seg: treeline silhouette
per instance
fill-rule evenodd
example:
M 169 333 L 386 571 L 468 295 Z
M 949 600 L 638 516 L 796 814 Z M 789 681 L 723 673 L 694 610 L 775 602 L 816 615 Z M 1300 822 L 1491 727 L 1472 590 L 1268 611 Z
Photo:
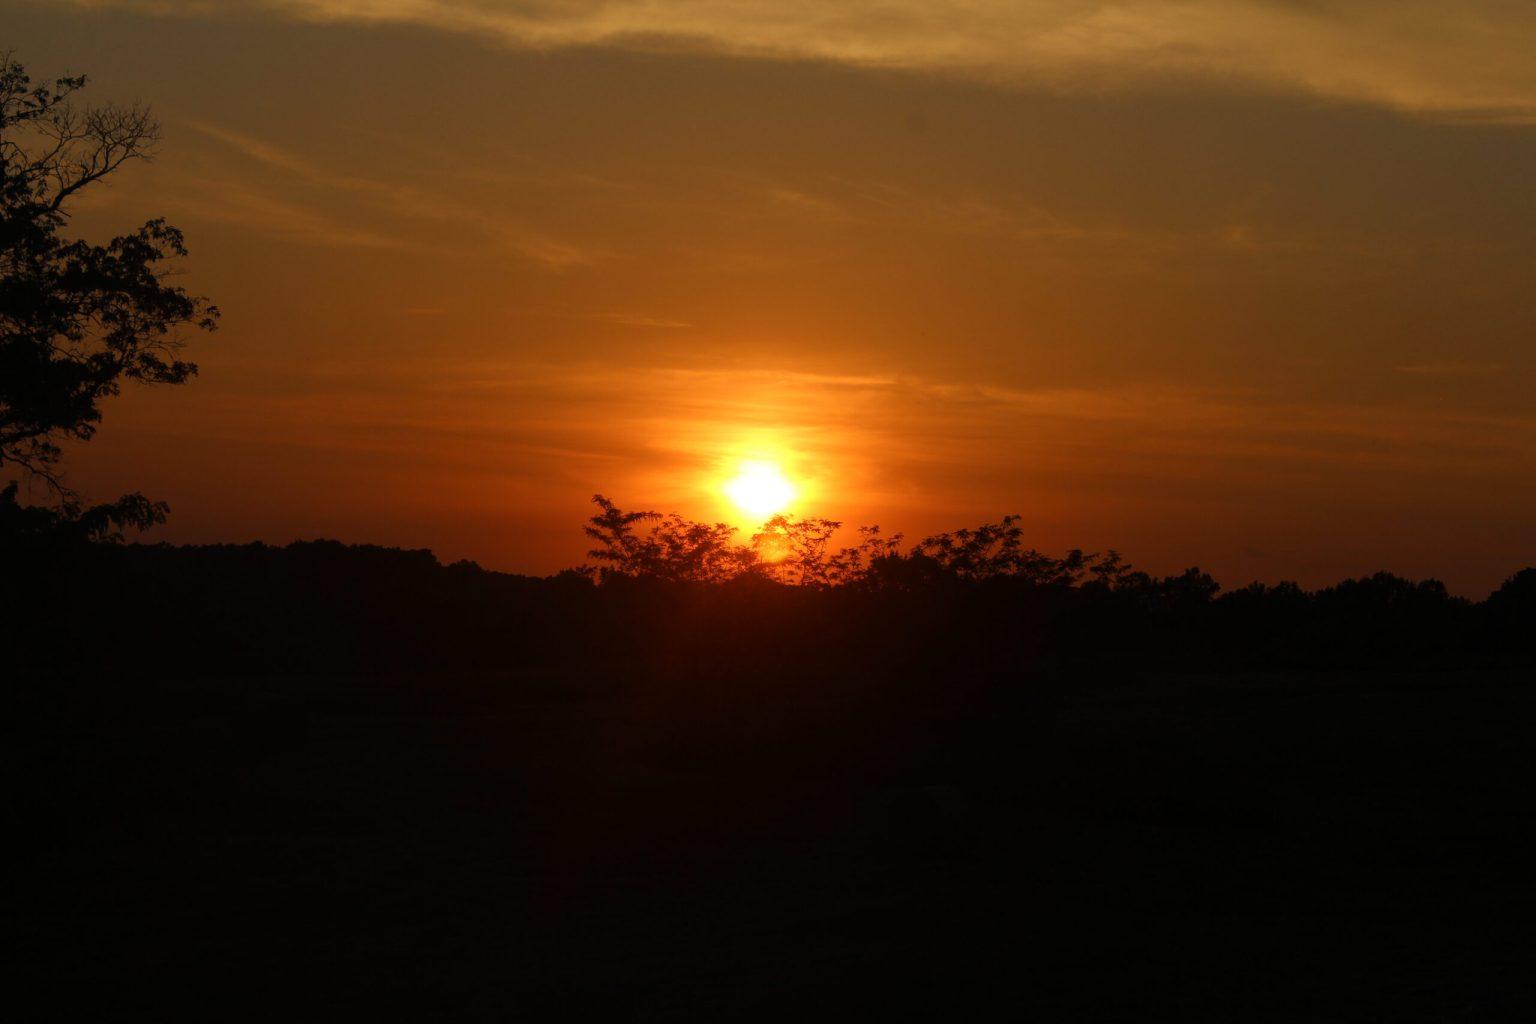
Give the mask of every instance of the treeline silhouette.
M 1199 1020 L 1448 1020 L 1473 1003 L 1489 1020 L 1530 1018 L 1522 961 L 1533 821 L 1522 770 L 1529 758 L 1532 569 L 1476 604 L 1386 573 L 1314 591 L 1281 585 L 1221 592 L 1205 574 L 1141 575 L 1112 555 L 1030 553 L 1010 521 L 846 555 L 821 525 L 769 524 L 788 549 L 741 553 L 729 531 L 599 507 L 594 568 L 537 579 L 439 563 L 429 552 L 319 543 L 188 546 L 89 543 L 34 516 L 0 546 L 8 574 L 0 615 L 17 789 L 7 813 L 20 835 L 30 973 L 149 1012 L 224 1004 L 233 990 L 273 1017 L 323 991 L 338 1005 L 451 1012 L 465 1019 L 730 1019 L 817 1004 L 903 1019 L 1001 1019 L 1038 1006 L 1050 1020 L 1135 1020 L 1149 1006 L 1197 1007 Z M 1444 990 L 1419 986 L 1425 962 L 1438 964 Z
M 1521 569 L 1481 603 L 1454 597 L 1436 580 L 1411 581 L 1385 572 L 1309 592 L 1291 582 L 1225 591 L 1199 568 L 1161 577 L 1136 570 L 1115 552 L 1050 556 L 1026 547 L 1017 518 L 943 534 L 909 545 L 867 527 L 853 546 L 833 547 L 836 521 L 775 517 L 747 544 L 735 544 L 730 527 L 622 510 L 600 496 L 588 526 L 594 565 L 539 578 L 487 571 L 468 561 L 442 566 L 430 552 L 318 541 L 288 544 L 178 546 L 88 542 L 33 511 L 0 500 L 0 549 L 12 570 L 0 614 L 14 663 L 38 672 L 226 674 L 612 666 L 592 684 L 618 686 L 648 672 L 696 668 L 869 674 L 898 669 L 906 677 L 975 676 L 1008 686 L 1009 674 L 1046 666 L 1112 671 L 1505 666 L 1530 663 L 1536 610 L 1536 569 Z

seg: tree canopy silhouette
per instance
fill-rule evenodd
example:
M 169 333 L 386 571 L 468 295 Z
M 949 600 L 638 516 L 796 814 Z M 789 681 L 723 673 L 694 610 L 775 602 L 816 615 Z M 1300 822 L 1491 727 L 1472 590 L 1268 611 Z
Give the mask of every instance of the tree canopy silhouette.
M 879 525 L 860 526 L 857 544 L 836 549 L 829 548 L 833 535 L 843 526 L 840 522 L 821 518 L 799 519 L 780 514 L 772 517 L 752 539 L 753 549 L 767 575 L 781 582 L 793 585 L 823 588 L 855 584 L 865 580 L 876 561 L 899 555 L 902 535 L 882 536 Z
M 667 515 L 652 511 L 625 512 L 600 494 L 592 499 L 599 509 L 584 528 L 585 533 L 599 544 L 588 555 L 602 564 L 595 570 L 601 578 L 648 578 L 674 582 L 723 582 L 744 572 L 751 564 L 750 552 L 730 543 L 737 529 L 725 524 L 708 524 L 688 521 L 675 514 Z M 634 527 L 647 522 L 652 524 L 648 531 L 640 534 Z
M 182 328 L 213 330 L 219 311 L 205 299 L 165 282 L 170 263 L 187 253 L 180 230 L 156 218 L 101 245 L 62 236 L 69 223 L 68 202 L 130 162 L 151 157 L 160 129 L 147 106 L 77 106 L 73 96 L 87 84 L 84 76 L 60 78 L 50 84 L 34 84 L 23 66 L 8 54 L 0 57 L 0 471 L 12 466 L 46 485 L 58 508 L 22 516 L 15 482 L 0 491 L 0 503 L 10 507 L 0 520 L 37 529 L 65 526 L 93 537 L 111 537 L 124 527 L 143 527 L 164 519 L 168 507 L 136 494 L 87 510 L 61 473 L 62 442 L 90 440 L 100 423 L 102 401 L 119 393 L 123 379 L 149 384 L 182 384 L 197 372 L 195 364 L 179 358 Z
M 1018 516 L 1004 516 L 1000 521 L 929 536 L 903 550 L 903 535 L 884 535 L 878 525 L 860 526 L 854 544 L 835 548 L 832 543 L 844 524 L 836 520 L 774 515 L 744 544 L 735 543 L 736 528 L 725 524 L 707 524 L 653 511 L 625 511 L 601 494 L 593 496 L 599 511 L 589 519 L 583 531 L 599 544 L 587 554 L 600 565 L 583 570 L 599 580 L 649 579 L 673 583 L 719 583 L 749 575 L 808 589 L 867 587 L 895 589 L 930 588 L 945 580 L 973 584 L 1002 579 L 1023 587 L 1091 590 L 1156 597 L 1160 601 L 1209 601 L 1220 588 L 1210 576 L 1194 568 L 1179 576 L 1156 579 L 1131 567 L 1114 549 L 1102 554 L 1073 549 L 1058 559 L 1025 546 Z M 646 522 L 652 525 L 643 534 L 637 528 Z

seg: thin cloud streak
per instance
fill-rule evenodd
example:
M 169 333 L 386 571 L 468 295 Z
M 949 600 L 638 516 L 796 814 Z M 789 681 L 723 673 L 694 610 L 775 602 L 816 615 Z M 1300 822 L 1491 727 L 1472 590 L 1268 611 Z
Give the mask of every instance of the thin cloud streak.
M 254 136 L 202 121 L 190 120 L 186 125 L 263 167 L 297 178 L 305 185 L 362 202 L 371 211 L 397 223 L 407 221 L 448 224 L 494 238 L 507 252 L 557 271 L 590 265 L 610 255 L 605 251 L 521 228 L 489 224 L 482 208 L 444 196 L 440 191 L 332 171 L 301 155 Z M 264 195 L 256 186 L 232 184 L 228 201 L 221 202 L 213 189 L 192 210 L 212 220 L 262 227 L 318 244 L 422 248 L 421 244 L 371 229 L 353 229 L 331 224 L 328 216 Z
M 322 384 L 304 404 L 330 402 L 368 420 L 371 402 L 409 430 L 484 430 L 542 437 L 549 446 L 601 456 L 616 437 L 668 458 L 715 457 L 744 433 L 768 431 L 796 439 L 809 462 L 971 466 L 980 471 L 989 463 L 1037 463 L 1056 450 L 1075 460 L 1091 456 L 1124 463 L 1138 455 L 1188 458 L 1253 458 L 1322 465 L 1447 467 L 1469 472 L 1528 464 L 1536 453 L 1536 419 L 1460 415 L 1428 410 L 1282 402 L 1188 387 L 1013 388 L 892 376 L 668 367 L 620 369 L 600 366 L 481 361 L 434 369 L 425 365 L 352 366 L 327 378 L 347 388 L 334 392 Z M 401 392 L 387 385 L 387 378 L 428 384 L 415 412 L 401 407 Z M 450 396 L 456 413 L 446 421 L 433 412 Z
M 1461 376 L 1489 374 L 1498 372 L 1503 369 L 1502 364 L 1487 362 L 1465 362 L 1443 361 L 1401 365 L 1395 368 L 1398 373 L 1419 376 Z
M 1518 0 L 1478 0 L 1455 4 L 1426 0 L 1343 0 L 1302 4 L 1277 0 L 1049 0 L 1025 5 L 1014 0 L 850 0 L 832 7 L 819 0 L 770 0 L 724 4 L 711 0 L 554 0 L 518 4 L 490 0 L 234 0 L 218 10 L 251 10 L 313 23 L 410 24 L 478 36 L 516 47 L 604 46 L 655 51 L 703 51 L 756 58 L 827 61 L 855 66 L 960 75 L 1008 86 L 1038 86 L 1096 91 L 1203 83 L 1213 87 L 1276 90 L 1441 116 L 1528 123 L 1536 119 L 1536 8 Z M 74 0 L 76 6 L 125 8 L 149 14 L 207 15 L 215 8 L 202 0 Z
M 580 318 L 626 326 L 660 329 L 688 329 L 694 326 L 691 322 L 667 318 L 619 312 L 597 312 L 593 313 L 579 314 Z
M 348 248 L 399 249 L 407 244 L 401 239 L 373 229 L 348 225 L 306 207 L 282 200 L 228 180 L 193 179 L 183 183 L 185 188 L 168 201 L 173 211 L 214 223 L 227 224 L 275 235 L 305 245 Z

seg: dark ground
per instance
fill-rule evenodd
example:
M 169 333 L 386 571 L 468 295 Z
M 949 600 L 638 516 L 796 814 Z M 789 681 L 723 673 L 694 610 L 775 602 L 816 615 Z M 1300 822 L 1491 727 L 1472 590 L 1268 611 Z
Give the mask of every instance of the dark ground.
M 873 741 L 850 717 L 812 705 L 689 717 L 677 697 L 563 696 L 566 680 L 509 677 L 119 681 L 18 703 L 4 771 L 13 783 L 9 917 L 13 1007 L 38 1000 L 24 1019 L 736 1019 L 762 1017 L 958 1020 L 1471 1021 L 1536 1019 L 1536 911 L 1531 739 L 1536 732 L 1536 691 L 1522 675 L 1400 673 L 1167 678 L 1093 688 L 1041 709 L 1033 727 L 935 725 L 937 757 L 916 723 L 903 727 L 914 748 L 893 756 L 888 722 Z

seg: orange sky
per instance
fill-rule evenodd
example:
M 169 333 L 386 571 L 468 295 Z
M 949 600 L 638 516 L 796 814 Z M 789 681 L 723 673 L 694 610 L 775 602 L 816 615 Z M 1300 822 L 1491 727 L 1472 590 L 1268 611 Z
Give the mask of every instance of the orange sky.
M 1385 567 L 1479 596 L 1536 555 L 1536 412 L 1531 399 L 1536 278 L 1536 11 L 1527 4 L 1282 0 L 780 4 L 349 0 L 0 3 L 7 44 L 35 74 L 90 73 L 93 99 L 149 100 L 166 125 L 159 161 L 129 170 L 81 204 L 74 227 L 94 238 L 162 213 L 188 232 L 186 281 L 224 307 L 224 328 L 192 349 L 204 372 L 189 388 L 129 392 L 110 406 L 99 439 L 71 452 L 74 483 L 99 497 L 137 488 L 174 505 L 163 540 L 274 540 L 324 536 L 418 547 L 500 569 L 541 573 L 581 560 L 587 495 L 712 518 L 727 514 L 716 488 L 730 461 L 773 451 L 803 488 L 802 511 L 920 534 L 1017 512 L 1041 549 L 1114 546 L 1155 572 L 1199 564 L 1229 584 L 1293 577 L 1311 585 Z

